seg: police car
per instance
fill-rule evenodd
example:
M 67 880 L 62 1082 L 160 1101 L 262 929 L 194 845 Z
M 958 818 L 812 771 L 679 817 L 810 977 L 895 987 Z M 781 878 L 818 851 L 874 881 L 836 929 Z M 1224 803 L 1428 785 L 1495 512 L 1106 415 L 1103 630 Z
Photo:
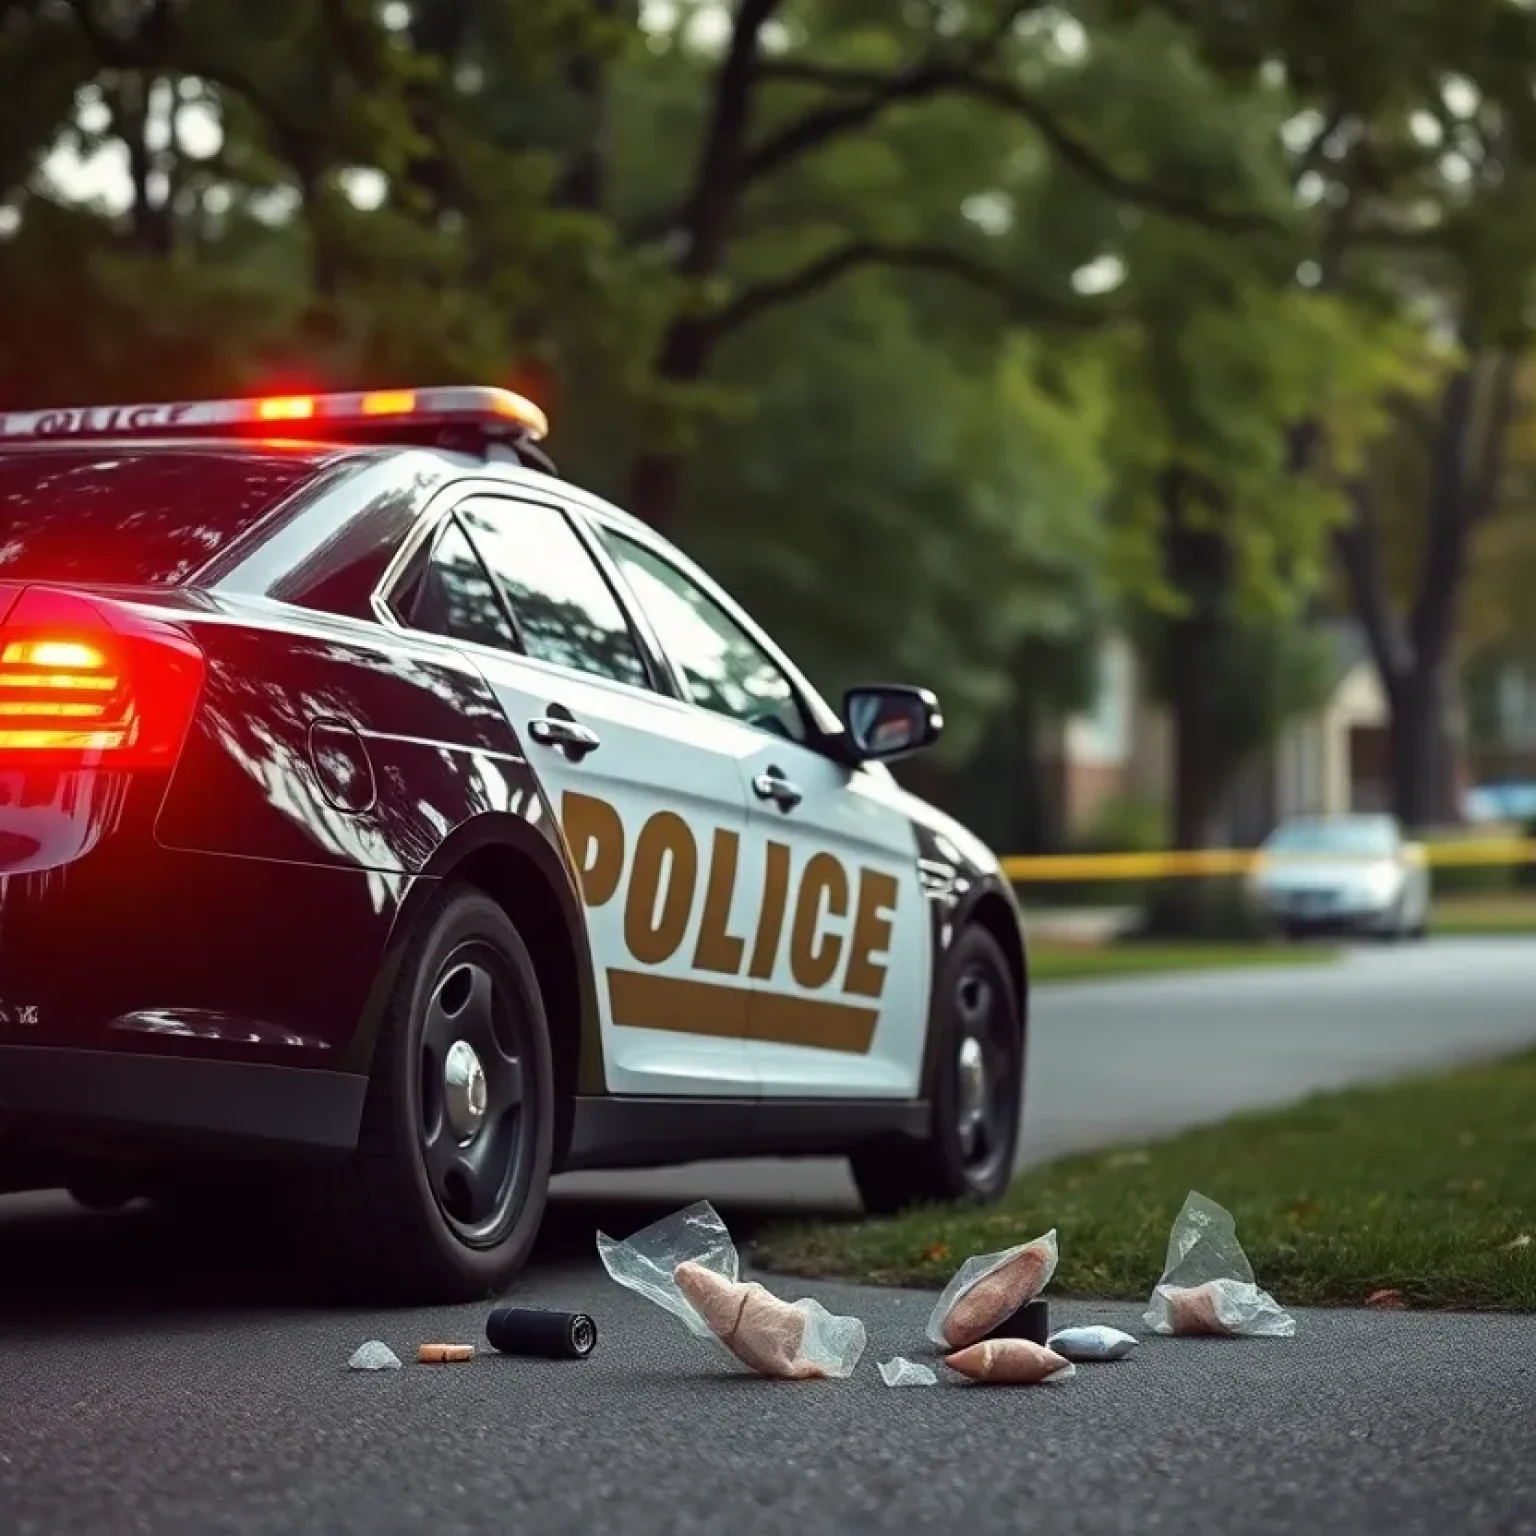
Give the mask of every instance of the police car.
M 548 425 L 535 404 L 502 389 L 432 389 L 0 414 L 0 1176 L 10 1188 L 70 1186 L 89 1204 L 146 1194 L 215 1211 L 258 1178 L 351 1284 L 419 1301 L 480 1297 L 506 1287 L 531 1249 L 553 1172 L 759 1155 L 847 1155 L 868 1208 L 997 1194 L 1008 1181 L 1020 1125 L 1027 985 L 1018 914 L 995 857 L 963 828 L 899 787 L 885 763 L 929 746 L 943 725 L 935 697 L 918 687 L 855 687 L 835 712 L 724 590 L 646 525 L 560 479 L 539 445 Z

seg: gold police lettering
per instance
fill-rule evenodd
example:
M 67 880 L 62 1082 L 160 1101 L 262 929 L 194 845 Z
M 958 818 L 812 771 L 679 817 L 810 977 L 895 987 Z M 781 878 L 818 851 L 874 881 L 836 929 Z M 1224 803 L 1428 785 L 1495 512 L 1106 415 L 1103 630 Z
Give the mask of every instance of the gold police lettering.
M 790 901 L 791 848 L 768 839 L 754 918 L 737 931 L 731 928 L 731 909 L 741 863 L 741 836 L 721 827 L 698 833 L 675 811 L 657 810 L 641 825 L 630 851 L 623 821 L 613 804 L 569 790 L 562 799 L 561 820 L 589 909 L 604 908 L 623 892 L 622 946 L 644 971 L 609 969 L 608 978 L 614 1023 L 719 1035 L 746 1032 L 759 1039 L 867 1053 L 878 1021 L 899 890 L 895 877 L 863 866 L 852 872 L 832 853 L 819 849 L 806 861 Z M 701 886 L 703 901 L 692 950 L 683 957 L 688 976 L 661 977 L 650 970 L 678 958 L 691 927 Z M 770 984 L 783 958 L 794 986 L 817 997 L 722 984 L 726 978 Z M 834 989 L 857 1004 L 826 997 Z

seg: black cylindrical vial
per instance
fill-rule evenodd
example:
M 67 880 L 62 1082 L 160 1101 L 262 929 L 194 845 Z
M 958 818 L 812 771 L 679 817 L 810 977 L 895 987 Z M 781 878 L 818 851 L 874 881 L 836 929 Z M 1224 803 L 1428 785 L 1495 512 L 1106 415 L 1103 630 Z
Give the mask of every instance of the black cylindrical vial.
M 551 1358 L 583 1359 L 592 1353 L 598 1340 L 594 1320 L 586 1314 L 571 1314 L 535 1309 L 503 1307 L 492 1310 L 486 1322 L 485 1337 L 494 1350 L 505 1354 Z
M 1048 1302 L 1042 1298 L 1038 1298 L 1023 1305 L 986 1335 L 985 1339 L 1022 1338 L 1043 1346 L 1047 1343 L 1050 1332 Z

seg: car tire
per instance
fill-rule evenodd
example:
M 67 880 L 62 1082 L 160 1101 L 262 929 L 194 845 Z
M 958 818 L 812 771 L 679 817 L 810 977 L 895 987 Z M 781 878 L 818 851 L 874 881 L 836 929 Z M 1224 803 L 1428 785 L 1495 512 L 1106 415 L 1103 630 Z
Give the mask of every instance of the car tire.
M 1023 1106 L 1024 1062 L 1023 1014 L 1010 967 L 995 937 L 977 924 L 962 929 L 945 959 L 938 979 L 934 1026 L 939 1033 L 931 1088 L 933 1116 L 928 1137 L 878 1143 L 856 1150 L 850 1157 L 851 1172 L 867 1213 L 891 1215 L 915 1204 L 959 1201 L 988 1202 L 1000 1196 L 1011 1181 Z
M 500 906 L 473 886 L 449 885 L 424 917 L 405 956 L 376 1041 L 357 1148 L 311 1208 L 308 1238 L 329 1258 L 331 1273 L 349 1295 L 402 1304 L 441 1304 L 487 1299 L 503 1292 L 522 1268 L 537 1236 L 547 1197 L 553 1151 L 554 1087 L 549 1030 L 534 967 L 516 928 Z

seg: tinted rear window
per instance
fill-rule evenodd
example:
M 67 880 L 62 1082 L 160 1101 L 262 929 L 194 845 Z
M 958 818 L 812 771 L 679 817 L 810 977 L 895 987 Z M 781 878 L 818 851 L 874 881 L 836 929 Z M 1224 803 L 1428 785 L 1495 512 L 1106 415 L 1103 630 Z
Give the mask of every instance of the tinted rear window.
M 129 450 L 100 446 L 0 453 L 0 577 L 101 584 L 174 585 L 185 581 L 260 520 L 263 514 L 320 472 L 320 455 L 184 450 Z

